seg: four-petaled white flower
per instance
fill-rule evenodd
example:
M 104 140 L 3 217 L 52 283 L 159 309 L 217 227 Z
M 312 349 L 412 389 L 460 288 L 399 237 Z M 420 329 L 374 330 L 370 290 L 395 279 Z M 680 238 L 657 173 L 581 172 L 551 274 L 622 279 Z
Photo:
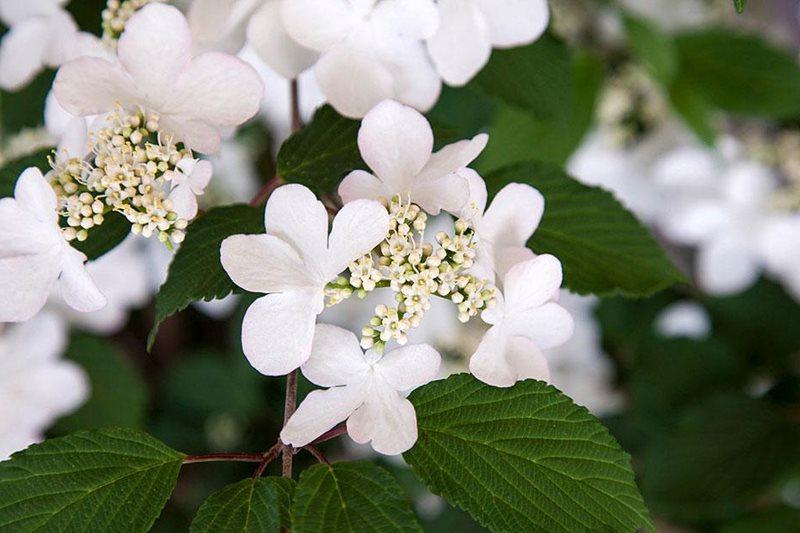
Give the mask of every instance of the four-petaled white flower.
M 469 221 L 478 239 L 478 247 L 474 264 L 468 271 L 480 279 L 487 279 L 490 283 L 495 283 L 495 274 L 502 278 L 514 264 L 534 257 L 533 252 L 525 245 L 538 226 L 544 211 L 544 199 L 540 192 L 528 185 L 511 182 L 497 193 L 487 210 L 487 192 L 485 182 L 474 170 L 465 169 L 460 172 L 468 180 L 470 191 L 470 199 L 461 211 L 461 217 Z
M 311 358 L 302 367 L 303 374 L 312 382 L 328 389 L 312 391 L 303 401 L 281 432 L 281 441 L 298 448 L 305 445 L 346 419 L 349 437 L 360 444 L 370 442 L 373 449 L 382 454 L 393 455 L 403 453 L 412 447 L 417 439 L 417 427 L 415 409 L 407 397 L 410 391 L 435 379 L 442 359 L 433 347 L 423 344 L 406 346 L 387 352 L 382 356 L 374 351 L 362 352 L 357 338 L 352 332 L 325 324 L 317 326 Z
M 54 86 L 56 96 L 63 107 L 72 114 L 83 116 L 109 112 L 120 104 L 126 107 L 142 107 L 159 115 L 161 127 L 190 148 L 205 153 L 217 152 L 220 142 L 221 130 L 241 124 L 257 112 L 263 90 L 258 74 L 242 60 L 224 53 L 210 52 L 192 58 L 192 39 L 186 19 L 176 8 L 157 3 L 148 5 L 136 13 L 127 24 L 118 46 L 118 63 L 92 57 L 81 57 L 62 66 L 57 75 Z
M 351 117 L 361 117 L 382 100 L 391 98 L 424 111 L 432 107 L 440 93 L 441 81 L 427 56 L 422 40 L 433 35 L 438 27 L 438 14 L 433 0 L 301 0 L 290 0 L 282 3 L 282 19 L 288 34 L 301 45 L 321 53 L 321 57 L 315 66 L 316 77 L 323 92 L 333 107 L 342 114 Z
M 562 269 L 559 261 L 551 255 L 543 255 L 514 265 L 505 276 L 502 297 L 498 294 L 496 307 L 482 312 L 482 319 L 491 326 L 470 360 L 469 367 L 474 376 L 487 384 L 500 387 L 509 387 L 519 380 L 530 378 L 547 380 L 549 376 L 547 361 L 540 351 L 557 346 L 570 338 L 574 327 L 572 317 L 565 309 L 555 302 L 562 279 Z
M 429 123 L 420 113 L 410 107 L 388 100 L 379 104 L 364 117 L 358 135 L 358 144 L 362 157 L 375 174 L 360 170 L 353 171 L 344 178 L 339 187 L 338 192 L 345 203 L 361 198 L 374 199 L 390 199 L 399 194 L 402 200 L 416 204 L 430 214 L 435 215 L 444 210 L 456 213 L 464 206 L 469 197 L 469 186 L 467 180 L 458 173 L 476 158 L 487 144 L 488 136 L 482 133 L 469 140 L 463 140 L 446 146 L 433 154 L 433 134 Z
M 302 365 L 310 356 L 316 318 L 324 307 L 325 285 L 336 278 L 351 262 L 371 250 L 385 238 L 389 227 L 389 217 L 385 208 L 376 201 L 360 200 L 346 204 L 335 217 L 328 236 L 328 215 L 325 207 L 306 186 L 286 185 L 275 190 L 268 200 L 265 210 L 266 235 L 235 235 L 224 239 L 221 248 L 221 263 L 235 284 L 249 291 L 269 294 L 255 301 L 246 312 L 242 328 L 242 342 L 244 353 L 255 368 L 266 375 L 283 375 Z
M 177 163 L 177 171 L 173 172 L 170 182 L 172 187 L 169 198 L 173 205 L 173 209 L 179 217 L 188 220 L 192 220 L 198 212 L 197 196 L 202 195 L 212 176 L 213 168 L 209 161 L 190 158 L 185 158 Z
M 439 73 L 446 83 L 453 86 L 465 85 L 488 62 L 492 48 L 509 48 L 532 43 L 542 35 L 550 21 L 547 0 L 517 0 L 502 2 L 494 0 L 436 0 L 441 22 L 437 33 L 426 41 L 428 50 Z
M 65 303 L 76 310 L 87 312 L 102 308 L 107 301 L 97 288 L 84 268 L 85 255 L 71 247 L 64 238 L 58 223 L 57 203 L 56 194 L 37 168 L 29 168 L 22 173 L 16 184 L 14 198 L 3 198 L 0 202 L 0 301 L 4 302 L 0 308 L 0 321 L 18 322 L 28 320 L 42 308 L 53 286 L 57 284 Z

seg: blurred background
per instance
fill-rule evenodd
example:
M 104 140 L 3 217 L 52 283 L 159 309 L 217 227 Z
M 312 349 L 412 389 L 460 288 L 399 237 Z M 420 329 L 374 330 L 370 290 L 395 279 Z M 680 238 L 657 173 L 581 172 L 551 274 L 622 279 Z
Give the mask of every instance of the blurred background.
M 462 88 L 444 88 L 437 106 L 428 114 L 440 142 L 486 131 L 492 140 L 475 167 L 483 172 L 514 161 L 537 159 L 565 166 L 578 181 L 607 188 L 653 231 L 675 263 L 694 280 L 644 299 L 580 296 L 564 292 L 560 299 L 576 318 L 576 334 L 569 343 L 547 353 L 555 385 L 601 418 L 631 456 L 646 500 L 660 531 L 800 531 L 800 160 L 800 3 L 796 0 L 751 0 L 739 15 L 730 0 L 552 0 L 549 34 L 535 44 L 545 54 L 565 54 L 575 82 L 568 115 L 539 120 L 468 85 Z M 29 324 L 0 326 L 0 459 L 42 438 L 111 425 L 143 428 L 171 446 L 189 454 L 265 450 L 280 429 L 283 406 L 283 380 L 265 378 L 251 368 L 241 352 L 239 326 L 250 295 L 194 304 L 164 323 L 149 354 L 145 343 L 155 317 L 153 297 L 164 278 L 172 254 L 158 243 L 131 239 L 89 266 L 101 289 L 110 291 L 108 309 L 82 316 L 55 302 Z M 214 159 L 214 177 L 201 202 L 204 207 L 247 201 L 274 175 L 274 154 L 289 132 L 288 82 L 271 72 L 246 44 L 240 55 L 259 69 L 267 87 L 262 113 L 229 139 Z M 0 173 L 17 173 L 33 159 L 46 157 L 58 136 L 58 120 L 47 99 L 55 71 L 46 69 L 22 90 L 0 92 Z M 158 531 L 185 531 L 198 506 L 212 491 L 251 474 L 251 466 L 222 463 L 185 466 L 176 492 L 154 527 Z M 400 459 L 375 458 L 404 484 L 427 531 L 479 531 L 482 527 L 423 488 Z M 433 343 L 446 356 L 445 373 L 461 371 L 481 334 L 474 323 L 465 328 L 445 306 L 435 310 L 412 341 Z M 105 0 L 73 0 L 67 8 L 82 30 L 100 35 Z M 347 301 L 323 319 L 359 330 L 372 306 Z M 306 121 L 322 100 L 309 72 L 300 77 L 300 99 Z M 369 450 L 340 439 L 325 445 L 330 459 L 371 457 Z M 22 402 L 42 402 L 33 421 Z M 547 80 L 520 91 L 548 90 Z M 300 454 L 297 461 L 311 463 L 312 457 Z M 300 396 L 311 387 L 303 381 Z

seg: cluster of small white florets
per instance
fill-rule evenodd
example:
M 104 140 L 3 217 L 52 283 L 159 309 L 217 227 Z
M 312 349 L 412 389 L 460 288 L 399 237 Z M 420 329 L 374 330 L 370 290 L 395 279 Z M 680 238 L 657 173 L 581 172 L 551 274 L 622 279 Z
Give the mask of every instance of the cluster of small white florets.
M 107 6 L 102 12 L 102 28 L 103 32 L 102 37 L 104 43 L 111 48 L 115 49 L 117 40 L 123 32 L 128 21 L 135 12 L 147 4 L 157 0 L 108 0 Z
M 106 126 L 90 135 L 91 162 L 72 157 L 60 162 L 52 162 L 51 182 L 59 200 L 61 214 L 67 219 L 64 235 L 67 240 L 86 240 L 90 229 L 103 223 L 105 214 L 112 210 L 123 214 L 131 224 L 132 232 L 147 237 L 154 235 L 168 246 L 182 242 L 188 222 L 177 215 L 168 197 L 170 181 L 176 176 L 178 162 L 193 156 L 190 151 L 173 143 L 171 137 L 160 133 L 158 115 L 140 110 L 128 112 L 119 108 L 108 116 Z
M 362 329 L 361 345 L 366 349 L 372 348 L 381 351 L 387 342 L 393 339 L 401 345 L 407 343 L 407 332 L 421 323 L 424 315 L 430 308 L 430 299 L 434 296 L 445 297 L 457 305 L 459 321 L 466 322 L 482 310 L 495 304 L 495 287 L 486 281 L 464 272 L 473 265 L 477 246 L 476 234 L 464 219 L 455 220 L 453 236 L 441 231 L 435 237 L 437 247 L 423 241 L 428 217 L 417 205 L 403 199 L 398 195 L 389 202 L 390 228 L 386 239 L 370 253 L 351 263 L 349 267 L 349 278 L 342 276 L 327 286 L 328 305 L 334 305 L 354 294 L 362 298 L 369 292 L 380 287 L 389 287 L 395 292 L 396 306 L 378 305 L 368 325 Z
M 632 64 L 623 66 L 607 83 L 598 106 L 598 119 L 601 128 L 616 145 L 623 146 L 632 144 L 664 123 L 669 115 L 669 109 L 664 94 L 643 68 Z
M 745 135 L 744 142 L 749 154 L 759 161 L 773 168 L 778 173 L 782 186 L 776 191 L 774 206 L 779 210 L 800 211 L 800 130 L 792 128 L 772 132 L 756 131 Z

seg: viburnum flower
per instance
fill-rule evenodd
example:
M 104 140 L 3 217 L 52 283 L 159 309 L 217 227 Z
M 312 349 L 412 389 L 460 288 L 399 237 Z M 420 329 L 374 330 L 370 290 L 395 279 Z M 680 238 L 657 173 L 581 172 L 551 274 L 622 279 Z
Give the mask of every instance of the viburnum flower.
M 62 106 L 73 115 L 84 116 L 106 113 L 120 106 L 129 111 L 138 108 L 158 115 L 161 130 L 173 136 L 173 142 L 183 142 L 189 148 L 205 153 L 215 153 L 219 147 L 221 131 L 239 125 L 254 115 L 258 110 L 263 88 L 257 73 L 242 60 L 224 53 L 210 52 L 192 58 L 192 38 L 186 19 L 176 8 L 154 2 L 135 13 L 128 22 L 118 44 L 118 62 L 92 57 L 81 57 L 62 66 L 57 75 L 54 85 L 55 94 Z
M 64 323 L 53 314 L 43 313 L 27 322 L 8 326 L 0 332 L 0 461 L 6 459 L 13 453 L 41 440 L 46 429 L 56 418 L 72 411 L 82 404 L 88 397 L 89 383 L 83 371 L 76 364 L 60 359 L 67 342 L 67 332 Z
M 319 57 L 319 52 L 303 46 L 293 39 L 286 31 L 281 15 L 282 7 L 284 0 L 266 0 L 250 19 L 247 29 L 247 40 L 259 57 L 271 68 L 281 76 L 287 79 L 294 79 L 315 64 Z
M 664 308 L 655 319 L 654 328 L 660 336 L 669 338 L 678 337 L 697 339 L 707 339 L 711 331 L 711 320 L 706 309 L 694 301 L 684 300 L 675 302 Z
M 208 161 L 187 157 L 178 162 L 176 166 L 177 170 L 170 181 L 172 188 L 169 195 L 169 200 L 173 203 L 173 208 L 180 218 L 187 220 L 193 219 L 197 213 L 198 209 L 197 196 L 202 195 L 212 176 L 213 171 L 212 164 Z
M 763 235 L 762 250 L 766 266 L 770 273 L 780 279 L 787 289 L 796 299 L 800 300 L 800 252 L 800 213 L 795 212 L 773 217 L 767 222 Z
M 246 29 L 249 22 L 262 0 L 192 0 L 187 12 L 187 18 L 193 41 L 193 54 L 197 55 L 210 51 L 224 52 L 234 54 L 240 51 L 244 44 L 246 37 Z
M 84 312 L 94 311 L 103 307 L 106 301 L 84 268 L 86 256 L 69 245 L 58 223 L 57 201 L 55 193 L 37 168 L 29 168 L 20 175 L 16 185 L 14 198 L 3 198 L 0 202 L 0 299 L 4 303 L 0 308 L 0 321 L 18 322 L 29 319 L 41 309 L 53 287 L 57 286 L 66 304 L 75 309 Z
M 242 327 L 242 344 L 245 355 L 255 368 L 265 375 L 283 375 L 302 365 L 310 355 L 317 315 L 323 310 L 327 284 L 335 279 L 353 261 L 371 250 L 385 238 L 389 228 L 389 217 L 384 207 L 377 202 L 365 200 L 354 201 L 344 206 L 334 218 L 329 236 L 327 211 L 310 190 L 301 185 L 285 185 L 275 190 L 265 206 L 265 235 L 235 235 L 224 239 L 221 248 L 221 262 L 227 273 L 236 284 L 248 291 L 268 294 L 255 301 L 246 312 Z
M 543 255 L 514 265 L 505 276 L 502 296 L 498 295 L 496 307 L 483 311 L 481 318 L 491 326 L 470 360 L 469 369 L 475 377 L 490 385 L 501 387 L 511 387 L 516 381 L 528 378 L 548 380 L 549 374 L 547 361 L 540 350 L 554 347 L 566 341 L 572 334 L 574 326 L 570 314 L 561 306 L 555 302 L 562 279 L 561 263 L 552 255 Z
M 358 443 L 370 443 L 375 451 L 388 455 L 400 454 L 411 448 L 417 440 L 417 422 L 414 407 L 406 397 L 410 391 L 435 379 L 441 362 L 439 354 L 429 345 L 411 345 L 388 351 L 382 355 L 372 350 L 363 353 L 357 338 L 353 333 L 335 326 L 320 324 L 316 329 L 311 357 L 302 367 L 302 372 L 311 382 L 329 389 L 310 392 L 289 420 L 280 435 L 283 442 L 295 447 L 304 446 L 340 422 L 347 420 L 347 430 L 350 437 Z
M 549 12 L 547 0 L 518 0 L 507 2 L 498 2 L 491 0 L 437 0 L 441 23 L 436 33 L 426 41 L 428 50 L 439 73 L 446 83 L 453 86 L 465 85 L 488 62 L 492 48 L 510 48 L 532 43 L 542 35 L 549 23 Z
M 458 172 L 474 160 L 486 146 L 488 135 L 480 134 L 469 140 L 463 140 L 446 146 L 433 154 L 433 132 L 425 117 L 412 108 L 387 99 L 379 104 L 364 117 L 358 133 L 358 143 L 361 155 L 374 174 L 360 170 L 353 171 L 344 178 L 339 187 L 338 192 L 345 203 L 361 198 L 390 200 L 398 194 L 403 201 L 416 204 L 432 216 L 438 214 L 442 209 L 456 213 L 464 206 L 469 197 L 469 183 Z
M 370 0 L 364 1 L 292 0 L 282 2 L 282 17 L 287 33 L 302 46 L 319 52 L 321 56 L 315 67 L 316 77 L 323 92 L 333 107 L 343 115 L 356 118 L 362 117 L 383 99 L 394 99 L 423 111 L 430 109 L 437 100 L 441 87 L 441 80 L 428 59 L 422 40 L 433 35 L 438 27 L 438 13 L 432 0 Z
M 469 271 L 477 277 L 494 283 L 496 274 L 501 277 L 515 264 L 524 260 L 533 258 L 534 254 L 526 245 L 538 226 L 544 211 L 544 199 L 540 192 L 528 185 L 516 183 L 508 184 L 496 194 L 490 206 L 486 209 L 487 193 L 485 182 L 474 170 L 465 169 L 460 172 L 468 181 L 470 189 L 470 199 L 460 213 L 462 217 L 470 222 L 477 238 L 477 251 L 474 264 Z

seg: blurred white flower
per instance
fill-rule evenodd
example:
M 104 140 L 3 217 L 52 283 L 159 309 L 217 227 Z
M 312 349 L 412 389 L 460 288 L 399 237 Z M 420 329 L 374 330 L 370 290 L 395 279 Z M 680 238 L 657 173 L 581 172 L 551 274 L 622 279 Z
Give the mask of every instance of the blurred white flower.
M 273 70 L 285 79 L 294 79 L 315 64 L 319 57 L 319 53 L 303 46 L 293 39 L 287 32 L 281 17 L 282 6 L 285 0 L 266 0 L 250 19 L 247 29 L 247 40 L 259 57 Z
M 402 201 L 417 204 L 429 214 L 435 215 L 444 210 L 456 213 L 464 206 L 469 196 L 469 186 L 467 180 L 458 173 L 477 157 L 486 145 L 488 137 L 484 134 L 448 145 L 433 154 L 433 132 L 425 117 L 412 108 L 387 99 L 379 104 L 364 117 L 358 135 L 358 144 L 362 157 L 374 174 L 360 170 L 353 171 L 344 178 L 339 187 L 338 192 L 345 203 L 358 199 L 390 199 L 399 194 Z
M 286 185 L 274 190 L 265 207 L 265 235 L 235 235 L 224 239 L 221 248 L 221 263 L 235 284 L 249 291 L 269 294 L 255 301 L 248 309 L 242 325 L 242 344 L 245 355 L 255 368 L 266 375 L 283 375 L 302 365 L 310 355 L 316 318 L 324 307 L 325 289 L 351 262 L 370 251 L 385 238 L 389 227 L 389 215 L 378 202 L 363 200 L 347 203 L 334 218 L 329 236 L 327 211 L 310 190 L 300 185 Z
M 212 176 L 213 168 L 209 161 L 187 157 L 178 162 L 177 167 L 170 182 L 172 187 L 168 198 L 172 203 L 174 211 L 183 219 L 190 220 L 194 218 L 198 210 L 197 196 L 202 195 Z
M 548 364 L 541 350 L 557 346 L 565 342 L 572 334 L 574 325 L 570 314 L 553 300 L 557 297 L 562 278 L 561 263 L 552 255 L 542 255 L 514 265 L 505 276 L 502 296 L 498 295 L 496 308 L 484 310 L 481 316 L 484 321 L 492 326 L 486 333 L 469 363 L 470 370 L 475 377 L 490 385 L 501 387 L 511 387 L 516 381 L 532 378 L 548 381 L 549 375 Z
M 312 391 L 306 397 L 281 432 L 281 441 L 297 448 L 307 444 L 342 421 L 347 420 L 347 430 L 350 437 L 358 443 L 371 443 L 373 450 L 386 455 L 397 455 L 410 449 L 417 440 L 417 422 L 414 407 L 406 397 L 411 390 L 432 381 L 436 377 L 440 362 L 440 355 L 429 345 L 411 345 L 388 351 L 382 355 L 372 350 L 362 352 L 358 339 L 353 333 L 334 326 L 321 324 L 317 327 L 310 359 L 302 367 L 302 372 L 311 382 L 329 389 Z
M 143 107 L 149 112 L 158 114 L 160 127 L 190 148 L 206 153 L 216 152 L 219 147 L 221 134 L 229 128 L 237 126 L 254 115 L 258 110 L 263 88 L 256 72 L 242 60 L 228 54 L 209 52 L 192 59 L 192 40 L 187 21 L 178 9 L 154 2 L 132 16 L 118 44 L 118 63 L 92 57 L 81 57 L 62 66 L 55 79 L 54 90 L 59 102 L 68 112 L 80 116 L 94 115 L 112 111 L 119 105 L 129 108 Z
M 83 371 L 74 363 L 60 359 L 67 342 L 67 333 L 63 323 L 52 314 L 43 313 L 23 324 L 9 325 L 0 330 L 0 460 L 7 459 L 10 454 L 42 439 L 44 431 L 59 417 L 72 411 L 82 404 L 88 397 L 89 383 Z
M 235 54 L 244 46 L 248 21 L 252 19 L 254 13 L 262 0 L 192 0 L 186 15 L 192 36 L 193 50 L 193 55 L 199 55 L 206 52 L 213 51 Z
M 428 57 L 422 40 L 434 35 L 438 27 L 438 12 L 432 0 L 292 0 L 282 2 L 282 20 L 287 33 L 299 44 L 321 54 L 314 68 L 320 87 L 330 103 L 343 115 L 356 118 L 362 117 L 383 99 L 394 99 L 423 111 L 430 109 L 438 98 L 442 83 Z M 283 44 L 283 39 L 276 39 L 276 44 Z
M 488 62 L 492 48 L 508 48 L 530 44 L 539 38 L 547 27 L 549 20 L 548 0 L 517 0 L 506 2 L 498 2 L 491 0 L 437 0 L 440 24 L 437 32 L 427 40 L 427 48 L 439 73 L 447 84 L 454 86 L 464 85 Z
M 52 289 L 56 286 L 67 305 L 81 312 L 95 311 L 106 305 L 106 299 L 96 286 L 84 267 L 85 255 L 70 246 L 59 227 L 56 194 L 37 168 L 29 168 L 20 175 L 16 185 L 14 198 L 4 198 L 0 200 L 0 302 L 0 322 L 9 321 L 17 322 L 28 320 L 41 309 Z
M 706 339 L 711 331 L 711 321 L 705 309 L 696 302 L 686 300 L 672 303 L 660 312 L 655 321 L 655 329 L 659 335 L 670 338 L 681 337 L 696 339 Z

